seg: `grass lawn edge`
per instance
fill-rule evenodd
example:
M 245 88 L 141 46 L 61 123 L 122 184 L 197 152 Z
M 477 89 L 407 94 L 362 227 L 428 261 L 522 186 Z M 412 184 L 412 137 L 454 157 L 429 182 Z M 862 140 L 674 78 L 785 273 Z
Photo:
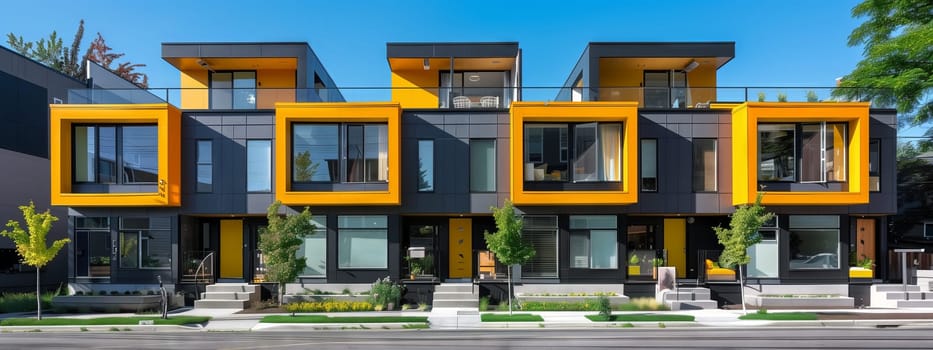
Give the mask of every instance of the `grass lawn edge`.
M 351 324 L 370 323 L 403 323 L 410 324 L 427 323 L 428 316 L 338 316 L 316 315 L 269 315 L 260 319 L 260 323 L 284 324 L 296 324 L 347 323 Z
M 141 320 L 152 320 L 154 325 L 175 325 L 177 326 L 195 324 L 202 324 L 207 322 L 212 318 L 207 316 L 170 316 L 168 319 L 164 320 L 157 316 L 149 317 L 111 317 L 77 318 L 47 317 L 40 320 L 33 318 L 13 318 L 0 320 L 0 326 L 137 326 Z
M 481 322 L 544 322 L 543 318 L 539 315 L 531 313 L 510 314 L 482 313 L 481 316 Z

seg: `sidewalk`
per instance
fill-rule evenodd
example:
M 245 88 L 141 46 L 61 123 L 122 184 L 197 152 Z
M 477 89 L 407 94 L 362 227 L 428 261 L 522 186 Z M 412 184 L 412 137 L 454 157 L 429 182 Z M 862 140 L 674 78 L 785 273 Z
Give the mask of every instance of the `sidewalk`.
M 788 310 L 770 311 L 770 313 L 789 312 L 816 312 L 822 317 L 818 321 L 766 321 L 738 320 L 744 313 L 740 310 L 709 309 L 705 310 L 613 312 L 617 314 L 664 313 L 695 316 L 695 322 L 593 322 L 585 317 L 596 312 L 551 311 L 535 312 L 519 311 L 514 313 L 534 313 L 544 318 L 542 322 L 480 322 L 477 310 L 459 309 L 438 309 L 428 312 L 414 310 L 399 311 L 336 313 L 323 314 L 330 316 L 428 316 L 431 329 L 541 329 L 556 328 L 569 329 L 617 328 L 625 326 L 660 328 L 659 323 L 663 323 L 663 328 L 701 327 L 718 328 L 775 327 L 898 327 L 933 328 L 933 309 L 844 309 L 822 310 Z M 239 314 L 237 309 L 194 309 L 187 308 L 173 311 L 170 316 L 180 315 L 191 316 L 209 316 L 213 318 L 205 327 L 135 325 L 118 327 L 122 330 L 145 331 L 286 331 L 325 329 L 393 329 L 404 328 L 404 324 L 373 323 L 291 324 L 259 323 L 262 318 L 269 315 L 289 315 L 284 313 L 270 314 Z M 107 326 L 25 326 L 21 327 L 0 327 L 4 331 L 55 331 L 114 330 Z M 83 314 L 79 315 L 50 315 L 51 317 L 76 318 L 139 316 L 132 314 Z M 15 314 L 0 314 L 0 319 L 12 317 L 30 317 L 35 313 L 19 313 Z

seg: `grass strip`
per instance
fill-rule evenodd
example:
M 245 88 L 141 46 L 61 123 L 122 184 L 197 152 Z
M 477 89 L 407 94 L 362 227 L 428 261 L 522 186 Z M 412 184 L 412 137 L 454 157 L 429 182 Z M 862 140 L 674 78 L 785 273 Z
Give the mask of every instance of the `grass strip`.
M 807 312 L 779 312 L 777 313 L 754 313 L 740 316 L 739 320 L 766 320 L 789 321 L 795 321 L 802 320 L 806 321 L 819 319 L 815 313 Z
M 687 322 L 695 320 L 694 316 L 690 315 L 666 314 L 620 314 L 618 315 L 612 315 L 608 318 L 598 315 L 586 315 L 585 317 L 590 320 L 596 322 Z
M 481 321 L 484 322 L 541 322 L 544 320 L 541 316 L 534 314 L 495 314 L 485 313 L 481 315 Z
M 265 323 L 427 323 L 427 316 L 337 316 L 315 315 L 299 315 L 295 316 L 283 315 L 270 315 L 262 318 L 260 322 Z
M 162 319 L 158 317 L 115 317 L 83 318 L 45 318 L 41 320 L 37 320 L 34 318 L 15 318 L 0 320 L 0 326 L 86 326 L 109 325 L 138 325 L 140 320 L 152 320 L 155 325 L 176 325 L 195 324 L 207 322 L 211 318 L 204 316 L 173 316 L 166 319 Z

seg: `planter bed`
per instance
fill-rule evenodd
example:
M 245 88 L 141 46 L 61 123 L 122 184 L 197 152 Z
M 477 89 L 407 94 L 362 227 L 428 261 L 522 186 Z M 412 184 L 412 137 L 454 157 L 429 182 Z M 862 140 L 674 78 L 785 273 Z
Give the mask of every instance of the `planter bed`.
M 751 304 L 760 308 L 854 308 L 854 298 L 841 296 L 823 296 L 805 295 L 775 296 L 760 295 L 751 297 Z
M 587 300 L 591 300 L 595 301 L 600 297 L 596 296 L 532 296 L 518 295 L 517 297 L 520 301 L 525 302 L 531 301 L 534 302 L 554 302 L 577 303 L 581 303 Z M 628 303 L 630 300 L 628 296 L 620 295 L 608 296 L 611 305 L 616 306 Z
M 321 302 L 326 300 L 345 301 L 368 301 L 370 296 L 368 295 L 356 295 L 336 294 L 298 295 L 286 294 L 284 298 L 284 303 L 307 302 Z
M 106 312 L 110 313 L 125 312 L 137 312 L 149 310 L 158 310 L 161 298 L 159 295 L 102 295 L 84 296 L 72 295 L 70 296 L 57 296 L 51 299 L 51 303 L 53 308 L 60 310 L 72 312 Z

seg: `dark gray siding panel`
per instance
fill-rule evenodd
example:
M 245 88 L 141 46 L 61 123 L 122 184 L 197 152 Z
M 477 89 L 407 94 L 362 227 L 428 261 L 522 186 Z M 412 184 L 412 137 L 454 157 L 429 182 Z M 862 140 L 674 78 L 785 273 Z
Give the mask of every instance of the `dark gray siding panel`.
M 405 111 L 403 115 L 402 138 L 402 213 L 429 214 L 489 213 L 489 206 L 499 205 L 508 195 L 508 162 L 509 154 L 508 131 L 508 112 L 446 111 Z M 471 138 L 476 139 L 496 139 L 496 175 L 496 193 L 470 193 L 469 142 Z M 417 144 L 419 139 L 433 139 L 435 148 L 435 158 L 434 191 L 427 193 L 417 192 L 418 170 L 418 148 Z
M 273 193 L 246 193 L 246 141 L 252 139 L 274 140 L 274 116 L 272 112 L 228 112 L 187 112 L 182 115 L 182 177 L 183 195 L 181 212 L 193 215 L 232 214 L 263 215 L 268 206 L 274 199 Z M 195 193 L 197 183 L 196 160 L 196 144 L 197 140 L 211 140 L 213 144 L 213 191 L 209 193 Z M 275 175 L 273 166 L 273 189 Z

